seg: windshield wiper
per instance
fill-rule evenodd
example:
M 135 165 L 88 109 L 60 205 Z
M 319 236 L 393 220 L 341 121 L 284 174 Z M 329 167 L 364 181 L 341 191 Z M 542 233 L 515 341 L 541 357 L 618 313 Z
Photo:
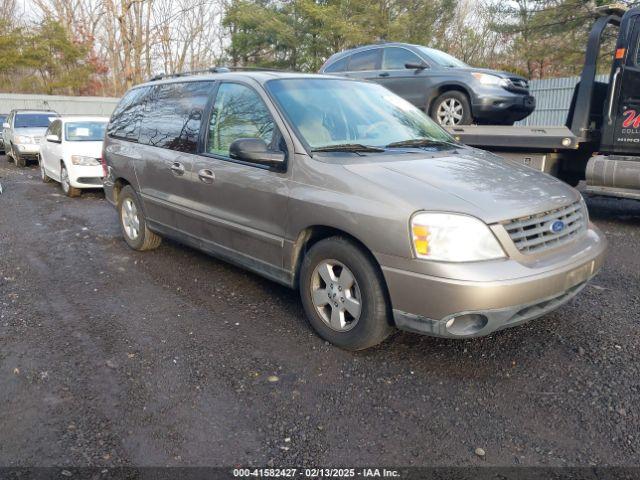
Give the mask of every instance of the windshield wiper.
M 430 146 L 437 145 L 445 145 L 455 147 L 460 147 L 457 144 L 445 141 L 428 139 L 413 139 L 409 140 L 401 141 L 391 143 L 385 146 L 388 148 L 401 148 L 405 147 L 412 148 L 410 147 L 417 148 Z
M 336 145 L 329 145 L 318 147 L 311 150 L 314 152 L 383 152 L 386 150 L 384 148 L 359 144 L 338 144 Z

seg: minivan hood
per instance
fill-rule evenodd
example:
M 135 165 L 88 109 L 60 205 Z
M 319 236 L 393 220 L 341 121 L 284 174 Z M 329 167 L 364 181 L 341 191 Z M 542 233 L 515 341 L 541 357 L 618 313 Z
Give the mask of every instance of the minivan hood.
M 580 197 L 578 192 L 562 182 L 548 175 L 480 150 L 465 148 L 454 152 L 417 158 L 413 156 L 406 160 L 384 161 L 344 165 L 346 169 L 371 181 L 388 190 L 401 200 L 410 204 L 417 210 L 434 210 L 464 213 L 478 217 L 487 223 L 493 223 L 551 210 L 575 201 Z

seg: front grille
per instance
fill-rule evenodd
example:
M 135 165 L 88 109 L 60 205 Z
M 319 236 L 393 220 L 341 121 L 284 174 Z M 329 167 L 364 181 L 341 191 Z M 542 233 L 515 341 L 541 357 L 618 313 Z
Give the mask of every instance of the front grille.
M 43 137 L 34 137 L 34 141 L 36 144 L 40 143 Z
M 510 77 L 510 84 L 506 89 L 518 93 L 529 93 L 529 82 L 525 79 Z
M 541 252 L 567 243 L 571 241 L 587 229 L 587 221 L 585 209 L 580 201 L 570 205 L 542 213 L 516 219 L 508 222 L 504 226 L 518 250 L 525 254 Z M 552 225 L 560 220 L 565 227 L 558 231 L 552 230 Z

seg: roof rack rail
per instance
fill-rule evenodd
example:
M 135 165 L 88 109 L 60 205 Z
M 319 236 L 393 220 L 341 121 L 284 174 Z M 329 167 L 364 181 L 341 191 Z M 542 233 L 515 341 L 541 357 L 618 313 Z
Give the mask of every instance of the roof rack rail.
M 227 73 L 233 71 L 267 71 L 278 72 L 284 70 L 270 68 L 256 67 L 236 67 L 216 66 L 211 68 L 167 74 L 159 74 L 152 77 L 148 80 L 150 82 L 162 80 L 162 79 L 173 78 L 188 76 L 203 74 L 218 73 Z

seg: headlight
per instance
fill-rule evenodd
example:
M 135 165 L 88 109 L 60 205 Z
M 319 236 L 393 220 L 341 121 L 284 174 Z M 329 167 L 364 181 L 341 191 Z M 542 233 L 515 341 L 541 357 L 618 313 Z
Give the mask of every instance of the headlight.
M 508 80 L 494 75 L 487 74 L 474 72 L 472 74 L 481 84 L 486 85 L 506 87 L 508 86 L 509 82 Z
M 35 142 L 33 137 L 22 135 L 16 135 L 15 139 L 17 144 L 34 144 Z
M 450 262 L 467 262 L 505 258 L 505 253 L 489 228 L 485 223 L 474 217 L 458 214 L 436 213 L 425 213 L 415 214 L 411 222 L 412 242 L 416 258 Z
M 73 165 L 88 166 L 95 166 L 100 165 L 100 163 L 96 158 L 84 156 L 76 155 L 72 155 L 71 157 L 71 161 Z
M 590 220 L 588 208 L 585 200 L 584 197 L 583 198 L 581 194 L 580 197 L 580 201 L 585 217 L 585 218 L 587 226 Z

